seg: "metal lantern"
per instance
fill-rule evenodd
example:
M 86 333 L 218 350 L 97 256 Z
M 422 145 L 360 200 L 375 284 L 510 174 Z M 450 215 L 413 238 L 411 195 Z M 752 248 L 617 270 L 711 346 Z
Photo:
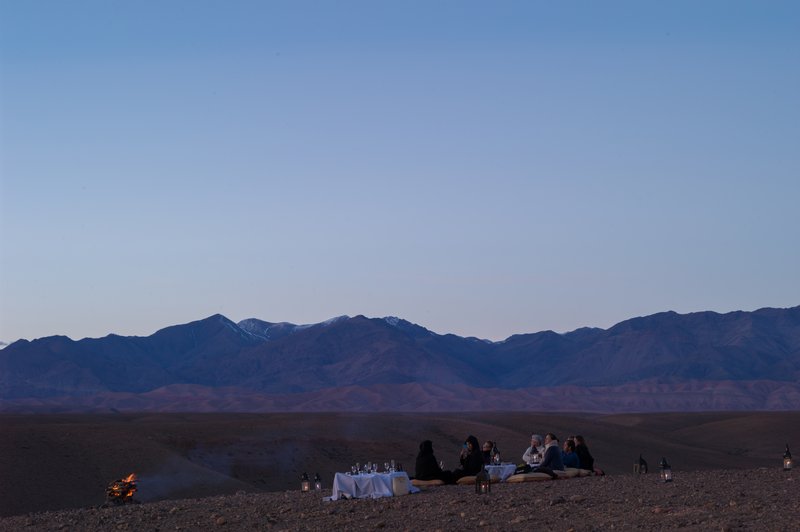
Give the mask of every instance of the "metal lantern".
M 475 489 L 477 494 L 486 494 L 490 493 L 491 489 L 491 481 L 489 473 L 486 470 L 484 466 L 476 476 L 475 481 Z
M 314 489 L 318 491 L 322 490 L 322 484 L 320 476 L 317 472 L 314 478 Z
M 311 484 L 308 476 L 305 472 L 302 474 L 301 481 L 301 492 L 309 492 L 310 490 Z
M 671 467 L 663 456 L 660 463 L 660 477 L 663 482 L 672 482 L 672 472 Z
M 786 446 L 785 451 L 783 458 L 783 470 L 788 471 L 792 469 L 793 463 L 792 457 L 787 442 Z

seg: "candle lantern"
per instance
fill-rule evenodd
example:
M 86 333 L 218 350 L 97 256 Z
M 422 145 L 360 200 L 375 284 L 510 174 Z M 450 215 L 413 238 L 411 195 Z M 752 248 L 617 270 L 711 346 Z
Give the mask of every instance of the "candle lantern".
M 493 441 L 491 453 L 491 463 L 496 465 L 500 465 L 501 463 L 501 459 L 498 448 L 496 444 L 496 441 Z
M 475 481 L 475 489 L 477 494 L 486 494 L 490 493 L 491 489 L 491 481 L 489 473 L 486 470 L 484 466 L 476 476 Z
M 310 490 L 310 481 L 308 476 L 305 472 L 302 474 L 300 487 L 302 492 L 309 492 Z
M 316 472 L 314 479 L 314 489 L 318 491 L 322 490 L 322 484 L 320 475 Z
M 660 465 L 660 477 L 663 482 L 672 482 L 672 472 L 671 467 L 663 456 Z
M 786 446 L 785 451 L 783 458 L 783 470 L 788 471 L 792 469 L 793 463 L 792 457 L 787 442 Z

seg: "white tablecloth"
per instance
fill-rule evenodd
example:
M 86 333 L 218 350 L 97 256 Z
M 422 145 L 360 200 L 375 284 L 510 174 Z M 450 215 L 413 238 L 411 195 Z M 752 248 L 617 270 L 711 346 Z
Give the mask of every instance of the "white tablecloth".
M 412 485 L 406 472 L 395 472 L 393 473 L 382 473 L 351 475 L 344 473 L 336 473 L 334 479 L 332 490 L 332 494 L 329 500 L 337 500 L 340 498 L 374 498 L 389 497 L 393 496 L 393 478 L 398 477 L 403 477 L 407 484 L 409 493 L 415 493 L 420 490 Z
M 484 466 L 492 479 L 493 480 L 499 480 L 500 482 L 504 481 L 512 475 L 516 469 L 516 464 L 502 464 L 500 465 L 490 465 Z

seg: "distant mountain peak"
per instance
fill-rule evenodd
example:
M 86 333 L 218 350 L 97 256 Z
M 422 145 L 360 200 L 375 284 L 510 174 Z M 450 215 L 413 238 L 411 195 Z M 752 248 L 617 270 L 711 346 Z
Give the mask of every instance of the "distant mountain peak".
M 298 325 L 290 322 L 269 322 L 255 318 L 251 318 L 240 321 L 237 326 L 251 334 L 264 340 L 276 340 L 303 330 L 318 326 L 328 326 L 351 318 L 346 315 L 340 315 L 318 323 L 303 324 Z
M 401 319 L 395 316 L 387 316 L 383 318 L 385 322 L 395 327 L 400 323 Z

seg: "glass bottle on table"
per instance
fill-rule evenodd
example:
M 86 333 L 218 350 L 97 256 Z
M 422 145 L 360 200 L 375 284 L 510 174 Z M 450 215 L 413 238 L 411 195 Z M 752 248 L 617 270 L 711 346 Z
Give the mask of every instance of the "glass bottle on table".
M 496 444 L 496 441 L 493 441 L 493 445 L 491 453 L 491 463 L 496 465 L 500 465 L 501 461 L 498 448 Z

